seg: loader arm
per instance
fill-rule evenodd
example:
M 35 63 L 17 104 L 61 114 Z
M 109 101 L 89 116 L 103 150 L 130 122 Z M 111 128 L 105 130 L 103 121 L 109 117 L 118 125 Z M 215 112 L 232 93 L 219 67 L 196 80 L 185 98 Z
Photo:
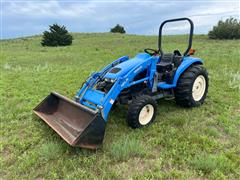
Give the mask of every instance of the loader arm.
M 129 60 L 129 57 L 128 56 L 124 56 L 114 61 L 110 64 L 108 65 L 99 72 L 94 72 L 86 81 L 81 88 L 77 93 L 75 97 L 75 98 L 80 100 L 81 102 L 81 99 L 80 99 L 84 94 L 87 88 L 92 88 L 100 79 L 104 77 L 104 76 L 110 69 L 118 64 L 119 64 L 128 60 Z
M 143 62 L 138 65 L 138 66 L 134 68 L 130 71 L 123 77 L 118 78 L 111 89 L 104 97 L 103 102 L 101 105 L 101 112 L 103 117 L 105 121 L 107 121 L 108 115 L 114 102 L 120 93 L 125 89 L 132 86 L 143 82 L 146 81 L 150 90 L 153 86 L 153 80 L 156 70 L 156 64 L 158 60 L 158 58 L 157 56 L 153 56 L 151 57 L 150 57 Z M 141 79 L 134 81 L 134 78 L 141 72 L 145 70 L 147 70 L 147 76 Z

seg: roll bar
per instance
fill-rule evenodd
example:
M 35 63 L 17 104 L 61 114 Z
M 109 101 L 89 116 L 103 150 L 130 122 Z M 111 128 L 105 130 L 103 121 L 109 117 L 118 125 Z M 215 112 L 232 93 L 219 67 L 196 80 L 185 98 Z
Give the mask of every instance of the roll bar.
M 176 19 L 172 19 L 164 21 L 160 26 L 159 31 L 158 46 L 160 54 L 163 55 L 162 44 L 162 31 L 163 27 L 166 23 L 178 21 L 188 21 L 190 24 L 190 32 L 188 42 L 188 46 L 185 52 L 184 51 L 184 56 L 186 56 L 191 48 L 192 44 L 192 40 L 193 36 L 194 25 L 191 19 L 187 18 L 178 18 Z

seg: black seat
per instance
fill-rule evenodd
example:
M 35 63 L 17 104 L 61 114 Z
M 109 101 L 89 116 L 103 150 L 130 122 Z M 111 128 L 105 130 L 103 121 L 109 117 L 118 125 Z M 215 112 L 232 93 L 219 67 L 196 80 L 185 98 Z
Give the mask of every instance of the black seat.
M 161 60 L 157 65 L 157 71 L 160 73 L 165 73 L 166 71 L 170 72 L 169 71 L 173 70 L 173 68 L 177 68 L 181 63 L 182 59 L 183 58 L 178 50 L 176 50 L 172 53 L 166 53 L 162 55 Z
M 174 59 L 174 53 L 165 53 L 167 54 L 163 54 L 161 58 L 161 60 L 157 65 L 157 70 L 159 73 L 163 73 L 167 71 L 171 71 L 173 69 L 174 65 L 173 61 Z

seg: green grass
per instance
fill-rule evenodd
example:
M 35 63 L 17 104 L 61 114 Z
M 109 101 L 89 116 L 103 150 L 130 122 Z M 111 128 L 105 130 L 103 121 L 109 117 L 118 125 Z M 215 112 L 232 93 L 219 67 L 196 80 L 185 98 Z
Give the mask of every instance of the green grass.
M 140 179 L 144 178 L 159 179 L 239 179 L 240 172 L 240 59 L 239 40 L 208 40 L 206 36 L 200 35 L 194 37 L 193 47 L 196 51 L 196 56 L 205 60 L 205 65 L 209 72 L 210 78 L 209 93 L 203 107 L 188 109 L 178 107 L 173 100 L 168 101 L 160 100 L 158 104 L 158 113 L 155 123 L 149 127 L 137 130 L 130 129 L 125 122 L 126 107 L 119 106 L 110 113 L 103 146 L 100 150 L 93 151 L 70 147 L 48 126 L 33 114 L 32 110 L 50 91 L 54 90 L 68 97 L 73 97 L 81 85 L 91 72 L 97 70 L 119 57 L 125 55 L 133 56 L 147 47 L 155 48 L 157 37 L 113 34 L 105 33 L 101 34 L 74 34 L 73 46 L 52 48 L 40 46 L 40 36 L 0 41 L 2 49 L 0 57 L 0 67 L 1 77 L 0 81 L 1 143 L 0 149 L 1 153 L 1 168 L 0 173 L 1 179 L 15 179 L 32 178 L 60 179 L 64 178 L 73 179 L 131 179 Z M 184 35 L 174 37 L 166 37 L 167 49 L 183 48 Z
M 134 138 L 131 136 L 120 136 L 118 140 L 112 143 L 109 148 L 110 150 L 110 154 L 112 158 L 112 159 L 116 159 L 116 161 L 125 161 L 129 159 L 129 158 L 138 157 L 144 157 L 144 156 L 147 152 L 147 151 L 146 147 L 142 145 L 140 141 L 136 138 Z
M 206 174 L 207 173 L 209 173 L 213 171 L 217 171 L 217 170 L 221 172 L 222 173 L 228 173 L 232 171 L 234 171 L 234 167 L 230 160 L 225 156 L 221 155 L 204 154 L 202 155 L 197 155 L 192 161 L 193 166 L 198 170 L 199 170 Z

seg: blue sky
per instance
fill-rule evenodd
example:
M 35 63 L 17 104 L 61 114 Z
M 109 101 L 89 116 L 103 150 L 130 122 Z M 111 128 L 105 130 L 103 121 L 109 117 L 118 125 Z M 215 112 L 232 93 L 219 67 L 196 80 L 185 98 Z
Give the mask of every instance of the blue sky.
M 82 0 L 76 1 L 68 0 L 34 0 L 1 0 L 1 39 L 20 37 L 39 34 L 48 29 L 48 24 L 58 23 L 66 26 L 69 31 L 74 32 L 108 32 L 112 27 L 118 23 L 124 26 L 128 34 L 156 35 L 161 22 L 167 19 L 181 17 L 189 17 L 194 21 L 196 34 L 206 34 L 218 20 L 233 17 L 240 18 L 240 0 L 229 1 L 217 0 L 219 1 L 211 0 L 208 1 L 204 0 L 200 1 L 192 0 L 177 1 L 155 0 L 148 1 L 124 0 Z M 185 33 L 188 26 L 185 24 L 178 24 L 169 25 L 168 34 L 178 34 Z

